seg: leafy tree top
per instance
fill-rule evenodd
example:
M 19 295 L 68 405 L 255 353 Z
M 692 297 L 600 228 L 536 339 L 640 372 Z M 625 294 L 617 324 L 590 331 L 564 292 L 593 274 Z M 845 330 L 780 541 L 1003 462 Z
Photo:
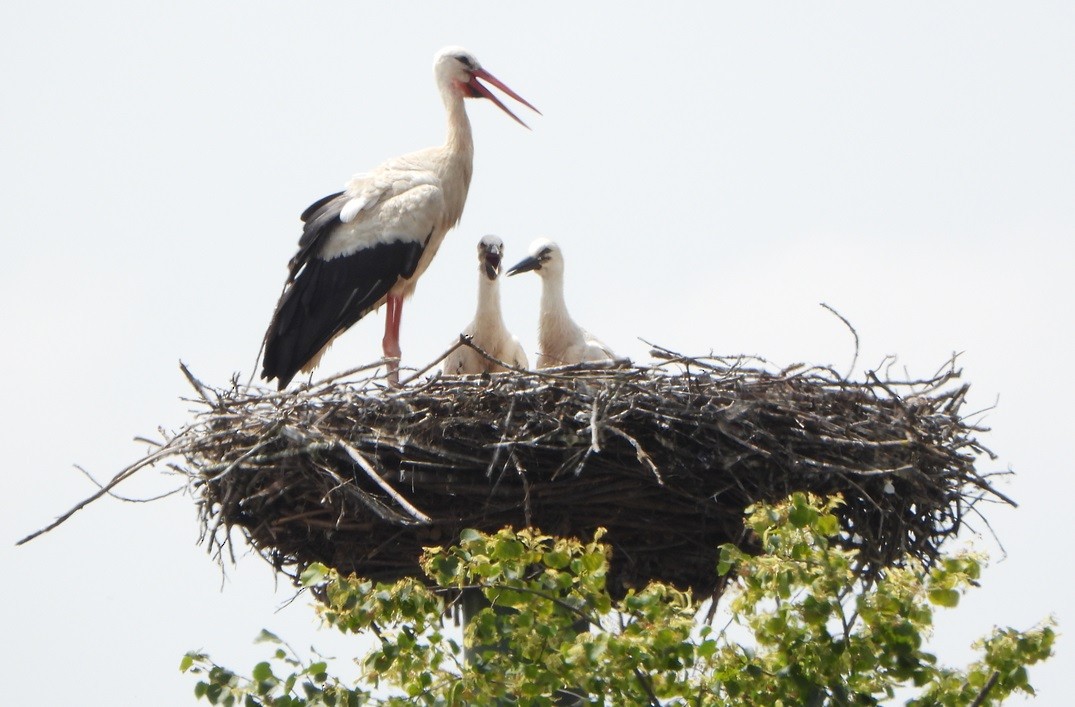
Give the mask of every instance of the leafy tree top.
M 606 590 L 609 551 L 598 532 L 590 543 L 556 538 L 530 530 L 483 533 L 465 530 L 455 546 L 427 548 L 421 564 L 433 587 L 411 580 L 379 585 L 314 565 L 302 577 L 324 600 L 317 608 L 326 623 L 342 632 L 377 636 L 377 647 L 361 659 L 361 685 L 347 685 L 330 675 L 326 662 L 304 662 L 269 633 L 264 637 L 279 644 L 272 658 L 255 666 L 248 678 L 217 665 L 205 654 L 188 653 L 181 666 L 199 677 L 194 693 L 216 705 L 526 705 L 587 704 L 714 705 L 737 704 L 800 705 L 869 705 L 892 699 L 899 688 L 912 706 L 997 704 L 1013 693 L 1033 694 L 1026 667 L 1051 656 L 1055 634 L 1050 620 L 1026 632 L 998 627 L 976 644 L 981 657 L 965 668 L 945 667 L 924 648 L 936 607 L 953 607 L 979 577 L 983 559 L 971 553 L 945 557 L 928 571 L 912 560 L 866 586 L 855 579 L 855 553 L 832 543 L 839 530 L 834 510 L 842 501 L 795 494 L 782 504 L 750 508 L 747 523 L 760 540 L 762 553 L 751 557 L 732 545 L 722 546 L 718 571 L 732 579 L 723 601 L 746 641 L 696 622 L 700 607 L 690 594 L 656 582 L 614 601 Z M 480 592 L 490 605 L 472 616 L 464 631 L 470 664 L 444 614 L 462 592 Z

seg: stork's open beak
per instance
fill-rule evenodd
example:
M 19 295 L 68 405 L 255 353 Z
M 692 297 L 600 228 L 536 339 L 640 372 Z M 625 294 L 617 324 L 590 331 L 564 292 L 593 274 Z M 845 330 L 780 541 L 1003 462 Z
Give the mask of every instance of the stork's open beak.
M 484 271 L 487 277 L 491 280 L 497 279 L 501 267 L 502 255 L 500 249 L 495 246 L 485 248 L 483 257 L 484 263 Z
M 541 259 L 531 256 L 519 262 L 506 273 L 509 277 L 524 272 L 540 269 L 541 265 Z
M 471 71 L 471 77 L 467 84 L 471 91 L 471 97 L 484 97 L 490 100 L 520 124 L 529 129 L 529 126 L 504 105 L 487 87 L 477 80 L 482 79 L 488 82 L 519 102 L 541 115 L 541 112 L 498 79 L 482 68 L 478 68 Z

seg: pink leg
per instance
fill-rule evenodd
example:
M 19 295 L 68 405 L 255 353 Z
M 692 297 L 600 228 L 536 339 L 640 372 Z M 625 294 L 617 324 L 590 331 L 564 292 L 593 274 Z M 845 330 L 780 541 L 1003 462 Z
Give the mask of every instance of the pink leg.
M 399 331 L 403 299 L 400 295 L 389 294 L 387 298 L 387 307 L 385 329 L 385 333 L 382 343 L 384 356 L 388 361 L 388 379 L 391 386 L 398 387 L 399 383 L 398 369 L 401 353 L 399 342 Z

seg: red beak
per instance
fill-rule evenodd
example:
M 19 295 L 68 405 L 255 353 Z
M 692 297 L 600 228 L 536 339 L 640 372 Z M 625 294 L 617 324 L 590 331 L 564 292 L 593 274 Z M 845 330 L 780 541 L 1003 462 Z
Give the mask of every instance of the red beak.
M 475 97 L 484 97 L 490 100 L 520 124 L 529 129 L 528 125 L 519 118 L 484 85 L 478 81 L 479 78 L 488 82 L 519 102 L 541 115 L 541 112 L 507 86 L 484 69 L 479 68 L 471 71 L 471 78 L 467 85 L 471 90 L 471 95 Z

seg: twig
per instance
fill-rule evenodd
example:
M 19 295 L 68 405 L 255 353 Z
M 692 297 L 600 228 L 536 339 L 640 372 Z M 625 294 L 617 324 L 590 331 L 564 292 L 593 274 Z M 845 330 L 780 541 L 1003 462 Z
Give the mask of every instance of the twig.
M 215 396 L 211 396 L 211 391 L 195 377 L 184 363 L 180 360 L 180 367 L 182 372 L 190 384 L 204 401 L 211 406 L 215 407 L 219 402 L 219 398 Z
M 497 464 L 500 458 L 503 449 L 507 443 L 507 437 L 511 427 L 511 422 L 514 412 L 516 404 L 516 398 L 512 397 L 509 404 L 508 410 L 502 423 L 502 428 L 501 437 L 494 449 L 494 453 L 486 470 L 486 477 L 491 478 L 493 470 Z
M 108 491 L 107 495 L 120 501 L 131 503 L 146 503 L 159 500 L 176 494 L 183 491 L 188 486 L 185 484 L 170 491 L 151 497 L 143 499 L 139 499 L 127 497 Z M 73 466 L 91 481 L 96 486 L 101 490 L 105 487 L 84 468 L 78 465 Z
M 643 674 L 639 668 L 635 667 L 634 666 L 633 671 L 647 695 L 649 699 L 649 704 L 653 707 L 661 707 L 661 704 L 653 689 L 651 682 L 648 677 Z
M 414 518 L 420 522 L 426 524 L 432 523 L 432 519 L 412 505 L 409 501 L 387 483 L 370 463 L 358 450 L 341 440 L 337 440 L 338 446 L 345 451 L 352 460 L 383 490 L 388 494 L 404 509 Z
M 847 374 L 843 376 L 845 380 L 849 380 L 855 369 L 859 355 L 860 345 L 859 337 L 855 329 L 846 318 L 831 306 L 822 302 L 820 305 L 841 320 L 854 337 L 854 353 L 852 361 Z
M 417 372 L 400 383 L 400 389 L 405 388 L 411 382 L 415 380 L 440 363 L 458 348 L 466 343 L 465 336 L 461 335 L 459 340 L 457 341 L 436 359 Z
M 591 438 L 590 446 L 587 452 L 601 453 L 600 436 L 600 427 L 598 417 L 598 406 L 597 397 L 595 397 L 592 402 L 591 416 L 590 420 Z
M 174 454 L 176 450 L 166 447 L 153 454 L 147 456 L 118 473 L 115 477 L 95 493 L 80 502 L 47 526 L 32 533 L 18 541 L 15 545 L 20 546 L 54 529 L 63 523 L 80 510 L 101 497 L 109 493 L 112 489 L 138 471 L 143 468 Z
M 658 468 L 650 456 L 636 439 L 617 427 L 609 425 L 605 428 L 611 432 L 624 439 L 631 444 L 635 451 L 638 461 L 646 464 L 650 469 L 657 481 L 658 485 L 663 486 L 664 482 Z
M 974 700 L 970 705 L 970 707 L 981 707 L 985 702 L 988 696 L 988 694 L 996 684 L 999 678 L 999 671 L 994 671 L 982 688 Z

